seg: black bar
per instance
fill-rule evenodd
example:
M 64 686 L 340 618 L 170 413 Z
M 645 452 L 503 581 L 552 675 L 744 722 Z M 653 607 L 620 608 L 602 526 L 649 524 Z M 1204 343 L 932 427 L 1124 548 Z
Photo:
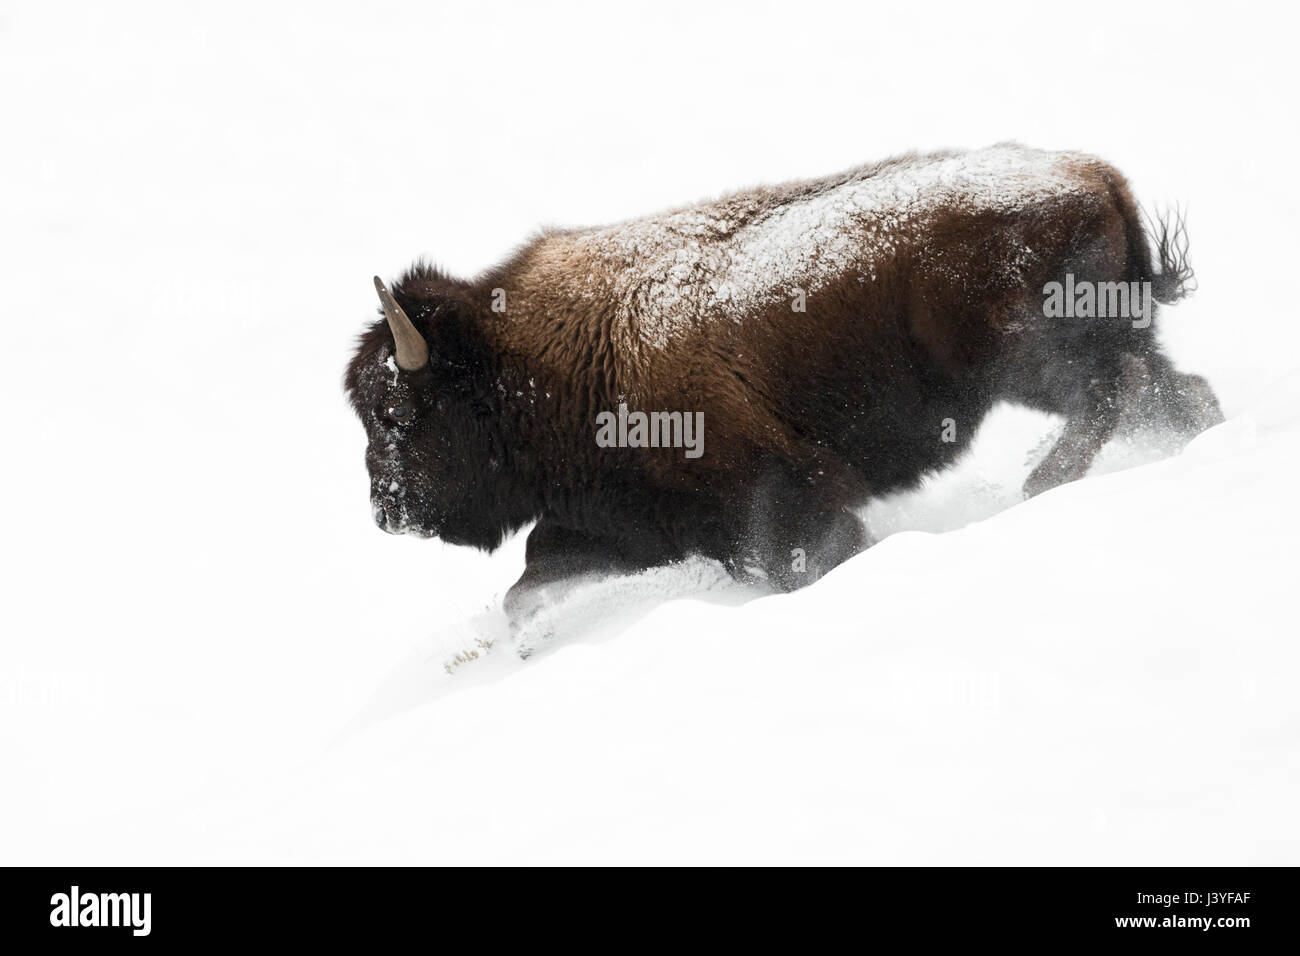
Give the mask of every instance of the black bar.
M 208 944 L 390 942 L 416 937 L 439 950 L 467 932 L 494 949 L 511 936 L 532 944 L 600 939 L 608 950 L 649 943 L 676 948 L 692 939 L 697 943 L 750 940 L 780 945 L 819 944 L 849 932 L 856 947 L 899 938 L 914 941 L 1135 942 L 1184 944 L 1212 941 L 1216 946 L 1295 941 L 1300 920 L 1295 869 L 1052 869 L 623 870 L 508 873 L 438 869 L 38 868 L 7 870 L 8 891 L 0 896 L 1 939 L 42 945 L 78 940 L 90 945 Z M 74 885 L 85 921 L 118 918 L 119 926 L 62 925 Z M 147 934 L 142 933 L 144 893 L 149 903 Z

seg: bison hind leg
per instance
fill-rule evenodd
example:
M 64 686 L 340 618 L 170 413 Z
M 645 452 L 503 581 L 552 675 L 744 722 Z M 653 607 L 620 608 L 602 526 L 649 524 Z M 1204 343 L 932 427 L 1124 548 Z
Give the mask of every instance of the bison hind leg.
M 1170 433 L 1184 441 L 1223 421 L 1224 416 L 1215 393 L 1205 378 L 1199 375 L 1178 372 L 1162 354 L 1155 352 L 1143 357 L 1125 356 L 1129 366 L 1137 368 L 1131 373 L 1139 383 L 1125 407 L 1124 431 L 1134 431 L 1143 427 Z
M 1181 443 L 1224 420 L 1217 398 L 1206 380 L 1202 376 L 1177 372 L 1163 355 L 1153 350 L 1144 355 L 1125 354 L 1121 357 L 1119 373 L 1114 379 L 1099 380 L 1083 391 L 1083 399 L 1067 412 L 1066 428 L 1054 447 L 1024 482 L 1025 497 L 1032 497 L 1061 484 L 1083 477 L 1106 441 L 1118 432 L 1131 433 L 1146 427 L 1172 434 Z
M 1066 410 L 1066 426 L 1060 437 L 1044 459 L 1036 466 L 1024 483 L 1023 492 L 1028 499 L 1060 485 L 1083 477 L 1105 444 L 1117 430 L 1126 396 L 1137 385 L 1126 376 L 1097 379 L 1081 390 L 1070 408 Z

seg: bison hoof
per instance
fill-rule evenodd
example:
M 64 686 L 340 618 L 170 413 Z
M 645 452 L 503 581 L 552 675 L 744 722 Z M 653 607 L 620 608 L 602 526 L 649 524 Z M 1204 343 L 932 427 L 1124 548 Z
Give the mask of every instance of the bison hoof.
M 533 587 L 524 589 L 509 589 L 502 600 L 502 606 L 512 627 L 521 625 L 537 615 L 547 602 L 547 589 L 543 587 Z

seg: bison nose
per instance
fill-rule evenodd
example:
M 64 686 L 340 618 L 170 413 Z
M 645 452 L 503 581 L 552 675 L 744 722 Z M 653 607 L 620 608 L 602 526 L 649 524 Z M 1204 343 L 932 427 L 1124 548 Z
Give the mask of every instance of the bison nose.
M 372 515 L 377 526 L 383 530 L 388 531 L 390 530 L 389 516 L 382 502 L 372 500 Z

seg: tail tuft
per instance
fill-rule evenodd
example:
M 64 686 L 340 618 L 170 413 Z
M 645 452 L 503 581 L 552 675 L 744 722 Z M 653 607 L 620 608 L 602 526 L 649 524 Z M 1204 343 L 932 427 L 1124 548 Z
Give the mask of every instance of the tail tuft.
M 1195 274 L 1188 261 L 1188 241 L 1185 212 L 1176 206 L 1172 209 L 1158 210 L 1152 215 L 1143 210 L 1143 215 L 1147 222 L 1147 231 L 1154 245 L 1159 267 L 1159 273 L 1145 277 L 1152 285 L 1152 294 L 1156 301 L 1166 304 L 1173 304 L 1196 290 Z

